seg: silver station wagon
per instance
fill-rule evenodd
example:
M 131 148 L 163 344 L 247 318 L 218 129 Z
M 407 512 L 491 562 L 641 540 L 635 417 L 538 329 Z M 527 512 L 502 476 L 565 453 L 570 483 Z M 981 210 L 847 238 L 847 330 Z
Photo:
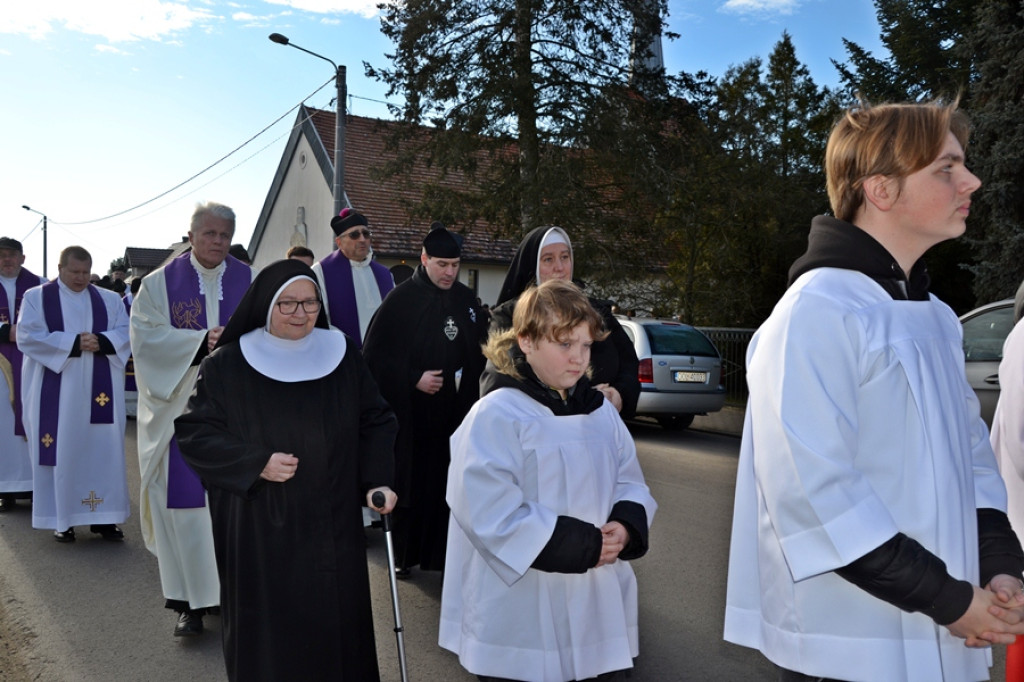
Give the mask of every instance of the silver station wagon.
M 719 352 L 709 338 L 692 326 L 671 320 L 629 317 L 618 315 L 617 319 L 633 343 L 639 362 L 639 376 L 641 391 L 636 412 L 638 417 L 653 417 L 664 429 L 679 430 L 687 428 L 692 422 L 695 415 L 718 411 L 723 407 L 727 391 L 721 384 L 722 361 Z

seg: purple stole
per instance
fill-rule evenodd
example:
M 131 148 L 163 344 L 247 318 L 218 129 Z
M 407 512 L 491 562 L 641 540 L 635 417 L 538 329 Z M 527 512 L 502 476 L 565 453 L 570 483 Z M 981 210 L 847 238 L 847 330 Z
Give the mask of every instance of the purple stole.
M 62 375 L 45 368 L 41 393 L 39 430 L 40 438 L 39 464 L 43 466 L 56 466 L 56 457 L 60 396 Z M 90 424 L 114 424 L 113 387 L 108 358 L 104 355 L 96 353 L 93 359 L 92 389 L 89 395 L 91 410 Z M 50 333 L 65 331 L 60 298 L 60 289 L 58 280 L 42 285 L 42 295 L 44 318 Z M 90 284 L 87 288 L 90 298 L 92 314 L 92 333 L 97 334 L 108 329 L 107 312 L 101 296 L 95 286 Z
M 206 314 L 205 295 L 199 292 L 199 274 L 190 261 L 190 253 L 185 253 L 171 261 L 164 269 L 171 325 L 179 329 L 206 330 L 208 322 Z M 205 506 L 205 493 L 200 479 L 182 457 L 173 435 L 169 445 L 167 507 L 173 509 L 200 508 Z M 221 282 L 223 297 L 220 302 L 218 326 L 225 326 L 251 283 L 251 268 L 231 256 L 227 256 Z
M 10 362 L 14 384 L 14 435 L 25 437 L 25 432 L 22 420 L 21 382 L 22 370 L 22 354 L 15 343 L 5 339 L 0 339 L 0 353 Z M 24 294 L 28 289 L 40 285 L 40 277 L 22 268 L 15 282 L 15 297 L 14 306 L 9 305 L 5 288 L 0 285 L 0 324 L 15 324 Z
M 354 289 L 351 261 L 340 251 L 334 251 L 320 261 L 323 272 L 324 285 L 329 303 L 330 323 L 344 332 L 358 348 L 363 348 Z M 379 263 L 371 262 L 370 266 L 382 299 L 394 288 L 394 282 L 389 270 Z

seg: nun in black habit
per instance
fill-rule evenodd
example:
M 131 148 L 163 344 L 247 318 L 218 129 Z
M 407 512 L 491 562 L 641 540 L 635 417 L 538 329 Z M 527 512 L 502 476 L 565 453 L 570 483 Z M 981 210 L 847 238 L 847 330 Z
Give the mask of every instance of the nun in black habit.
M 527 234 L 520 244 L 507 273 L 495 308 L 491 310 L 490 332 L 492 336 L 511 328 L 513 315 L 519 296 L 528 288 L 552 279 L 572 281 L 573 267 L 573 253 L 569 236 L 563 228 L 552 226 L 537 227 Z M 600 314 L 609 333 L 606 339 L 594 342 L 591 349 L 592 385 L 615 405 L 623 419 L 634 416 L 641 389 L 638 376 L 639 362 L 632 343 L 611 311 L 611 302 L 588 296 L 592 307 Z M 484 374 L 481 395 L 492 389 L 491 382 L 495 375 L 492 370 Z
M 361 509 L 376 489 L 385 492 L 386 505 L 375 510 L 389 514 L 397 499 L 391 487 L 394 473 L 393 446 L 398 423 L 356 349 L 341 332 L 328 326 L 314 272 L 299 260 L 281 260 L 266 267 L 253 282 L 227 326 L 214 352 L 202 362 L 197 386 L 185 413 L 175 421 L 177 442 L 184 457 L 208 489 L 222 597 L 223 645 L 228 676 L 231 680 L 379 680 Z

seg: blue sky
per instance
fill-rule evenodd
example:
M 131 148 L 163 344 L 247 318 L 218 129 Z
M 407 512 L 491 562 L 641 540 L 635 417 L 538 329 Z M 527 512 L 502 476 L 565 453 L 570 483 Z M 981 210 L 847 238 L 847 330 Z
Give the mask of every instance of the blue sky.
M 54 278 L 59 251 L 70 244 L 84 245 L 94 256 L 94 271 L 101 273 L 129 246 L 163 248 L 185 236 L 195 202 L 211 200 L 231 205 L 238 215 L 236 241 L 248 244 L 300 103 L 328 109 L 334 93 L 332 66 L 300 51 L 268 41 L 271 32 L 285 33 L 294 43 L 347 66 L 350 114 L 386 118 L 385 87 L 364 77 L 361 64 L 385 65 L 390 44 L 380 33 L 374 0 L 38 0 L 6 6 L 0 17 L 0 131 L 0 233 L 24 241 L 28 267 L 41 275 L 43 242 L 39 215 L 22 210 L 24 204 L 48 215 L 47 275 Z M 836 85 L 838 78 L 829 58 L 844 61 L 843 37 L 879 54 L 879 32 L 871 0 L 670 0 L 668 24 L 681 38 L 664 44 L 666 68 L 671 72 L 704 70 L 714 76 L 757 55 L 765 60 L 785 29 L 792 37 L 799 57 L 819 85 Z M 219 164 L 213 164 L 255 136 L 251 142 Z

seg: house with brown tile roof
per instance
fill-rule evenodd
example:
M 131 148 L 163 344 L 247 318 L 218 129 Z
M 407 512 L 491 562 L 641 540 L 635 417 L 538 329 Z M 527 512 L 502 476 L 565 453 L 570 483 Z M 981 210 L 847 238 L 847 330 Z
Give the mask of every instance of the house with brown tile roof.
M 334 249 L 330 220 L 333 215 L 333 156 L 335 133 L 335 113 L 301 106 L 247 249 L 255 267 L 260 268 L 282 257 L 292 245 L 301 245 L 309 247 L 319 260 Z M 402 199 L 417 199 L 427 182 L 436 180 L 437 174 L 424 165 L 416 168 L 407 176 L 390 178 L 382 182 L 373 181 L 368 170 L 395 158 L 395 152 L 387 150 L 385 141 L 394 122 L 349 115 L 345 124 L 343 202 L 366 216 L 373 234 L 373 248 L 376 260 L 392 269 L 397 282 L 408 276 L 418 263 L 422 240 L 432 221 L 413 220 Z M 478 223 L 465 235 L 460 280 L 475 290 L 483 302 L 494 304 L 517 244 L 507 239 L 496 238 L 490 226 Z M 457 176 L 447 182 L 458 182 Z

